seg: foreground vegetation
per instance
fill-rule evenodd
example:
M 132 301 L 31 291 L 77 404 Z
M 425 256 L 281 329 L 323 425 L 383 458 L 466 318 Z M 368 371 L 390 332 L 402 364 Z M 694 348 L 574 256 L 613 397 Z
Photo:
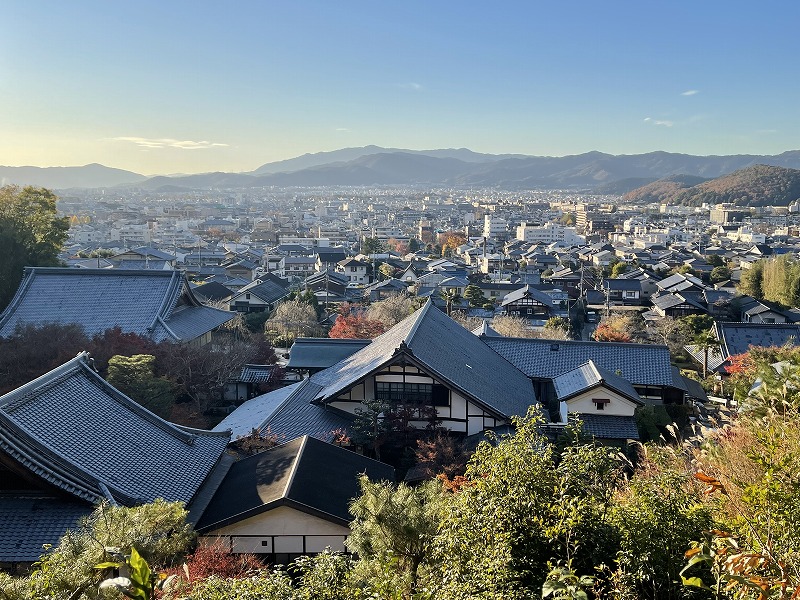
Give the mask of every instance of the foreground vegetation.
M 282 568 L 264 568 L 254 557 L 232 556 L 217 548 L 194 547 L 195 541 L 181 505 L 160 502 L 132 509 L 102 506 L 79 529 L 65 537 L 25 578 L 0 575 L 0 598 L 5 600 L 118 598 L 124 592 L 137 598 L 220 600 L 225 598 L 280 599 L 481 599 L 573 598 L 652 599 L 715 598 L 790 599 L 800 595 L 800 387 L 794 385 L 800 372 L 800 350 L 772 349 L 738 360 L 734 378 L 741 387 L 760 375 L 761 383 L 735 424 L 709 436 L 704 443 L 641 446 L 635 469 L 618 451 L 583 439 L 575 427 L 554 445 L 541 434 L 540 417 L 534 412 L 518 420 L 516 434 L 482 442 L 470 459 L 464 476 L 442 476 L 419 487 L 362 481 L 362 495 L 350 505 L 354 519 L 348 547 L 355 555 L 325 553 Z M 114 578 L 119 565 L 127 562 L 127 578 Z M 783 361 L 779 372 L 769 365 L 777 358 Z

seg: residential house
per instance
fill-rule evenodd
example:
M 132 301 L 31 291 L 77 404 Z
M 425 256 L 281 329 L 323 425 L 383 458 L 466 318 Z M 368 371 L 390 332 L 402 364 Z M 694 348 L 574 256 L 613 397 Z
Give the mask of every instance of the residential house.
M 507 294 L 500 303 L 505 314 L 521 317 L 530 320 L 545 320 L 551 317 L 566 314 L 569 297 L 567 293 L 558 289 L 544 291 L 530 285 L 525 286 Z
M 370 283 L 370 278 L 369 276 L 370 264 L 351 258 L 350 258 L 339 262 L 335 270 L 347 277 L 349 283 L 353 285 L 366 285 Z
M 607 295 L 608 304 L 617 305 L 633 306 L 641 304 L 641 282 L 637 279 L 619 279 L 605 278 L 603 281 L 603 288 Z
M 230 298 L 229 306 L 231 311 L 247 313 L 264 312 L 272 312 L 280 301 L 290 295 L 288 282 L 274 276 L 259 278 L 243 287 Z

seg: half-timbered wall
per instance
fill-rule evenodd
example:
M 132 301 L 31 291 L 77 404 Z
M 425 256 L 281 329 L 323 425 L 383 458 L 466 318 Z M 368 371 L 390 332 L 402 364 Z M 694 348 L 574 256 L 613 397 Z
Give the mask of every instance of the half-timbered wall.
M 507 423 L 507 421 L 498 419 L 464 396 L 415 366 L 398 364 L 385 367 L 374 375 L 366 378 L 330 403 L 332 407 L 354 414 L 356 410 L 363 407 L 363 401 L 379 398 L 388 402 L 399 402 L 399 390 L 406 384 L 410 400 L 416 401 L 426 391 L 417 384 L 431 387 L 431 400 L 426 405 L 435 408 L 437 415 L 441 422 L 441 426 L 452 431 L 471 435 L 492 427 Z M 427 420 L 411 421 L 412 425 L 421 429 L 428 425 Z

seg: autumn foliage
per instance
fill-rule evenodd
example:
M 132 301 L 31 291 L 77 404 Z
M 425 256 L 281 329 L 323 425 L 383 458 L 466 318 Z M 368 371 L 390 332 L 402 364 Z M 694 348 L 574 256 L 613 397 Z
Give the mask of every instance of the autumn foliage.
M 619 342 L 632 342 L 632 338 L 627 333 L 620 331 L 605 323 L 600 323 L 594 331 L 593 337 L 596 341 Z
M 345 303 L 340 307 L 340 313 L 337 317 L 335 322 L 329 333 L 329 338 L 350 339 L 372 339 L 385 332 L 385 326 L 381 321 L 369 319 L 360 305 Z

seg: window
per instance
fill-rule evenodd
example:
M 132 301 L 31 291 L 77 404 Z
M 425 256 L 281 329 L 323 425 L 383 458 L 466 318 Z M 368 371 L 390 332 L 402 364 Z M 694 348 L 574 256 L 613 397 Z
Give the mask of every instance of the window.
M 376 384 L 376 399 L 386 401 L 397 402 L 420 403 L 435 406 L 449 406 L 449 390 L 446 386 L 421 383 L 383 382 L 378 381 Z
M 596 406 L 596 410 L 604 410 L 606 405 L 610 403 L 610 399 L 592 399 L 592 401 Z

